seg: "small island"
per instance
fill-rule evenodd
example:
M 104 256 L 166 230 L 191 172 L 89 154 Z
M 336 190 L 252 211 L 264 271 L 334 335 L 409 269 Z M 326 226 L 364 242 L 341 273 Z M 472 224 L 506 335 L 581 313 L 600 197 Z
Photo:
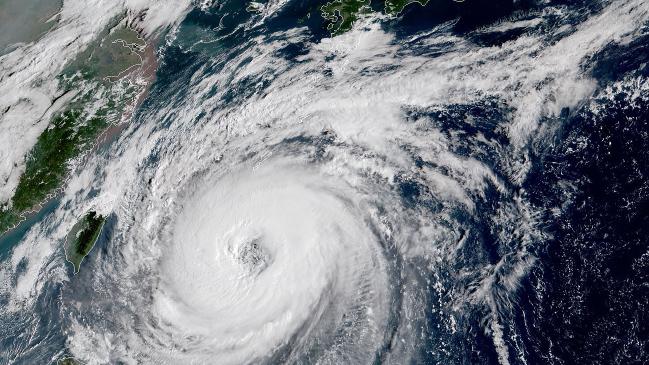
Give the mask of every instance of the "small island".
M 57 365 L 81 365 L 81 363 L 70 357 L 65 357 L 67 358 L 62 359 L 57 362 Z
M 75 274 L 79 272 L 81 263 L 94 246 L 106 220 L 106 218 L 91 210 L 76 224 L 73 227 L 66 240 L 65 247 L 66 259 L 73 265 Z

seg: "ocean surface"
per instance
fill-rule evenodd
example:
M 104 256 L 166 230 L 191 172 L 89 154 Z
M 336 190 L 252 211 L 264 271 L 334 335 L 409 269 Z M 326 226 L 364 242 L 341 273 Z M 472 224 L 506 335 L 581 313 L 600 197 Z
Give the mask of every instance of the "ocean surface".
M 72 173 L 61 193 L 18 228 L 0 237 L 0 364 L 48 364 L 67 356 L 88 364 L 279 364 L 641 364 L 649 362 L 649 146 L 649 5 L 644 1 L 449 2 L 431 0 L 425 7 L 411 3 L 399 17 L 385 17 L 379 3 L 348 32 L 331 38 L 317 9 L 323 4 L 300 0 L 263 2 L 260 13 L 246 11 L 247 2 L 233 1 L 196 3 L 176 24 L 159 34 L 157 79 L 116 141 L 93 152 Z M 75 276 L 64 254 L 62 241 L 80 212 L 90 207 L 109 217 L 96 244 Z

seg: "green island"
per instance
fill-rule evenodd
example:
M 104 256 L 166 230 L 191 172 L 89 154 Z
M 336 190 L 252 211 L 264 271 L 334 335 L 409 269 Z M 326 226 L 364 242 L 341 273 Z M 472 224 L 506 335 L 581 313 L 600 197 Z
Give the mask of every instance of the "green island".
M 57 365 L 81 365 L 81 363 L 76 360 L 75 359 L 70 357 L 67 357 L 57 361 Z
M 367 13 L 371 11 L 370 4 L 370 0 L 334 0 L 327 3 L 321 7 L 321 15 L 327 22 L 327 28 L 333 36 L 339 35 L 351 29 L 354 23 L 363 13 Z M 397 16 L 402 12 L 404 8 L 410 4 L 415 3 L 425 6 L 429 0 L 385 0 L 385 13 L 391 16 Z
M 59 77 L 59 81 L 65 91 L 73 92 L 77 94 L 61 111 L 54 114 L 47 128 L 38 138 L 35 145 L 26 157 L 25 169 L 20 178 L 13 196 L 10 201 L 0 205 L 0 236 L 17 225 L 28 215 L 38 211 L 43 203 L 55 195 L 63 185 L 70 171 L 85 153 L 92 149 L 100 135 L 111 126 L 119 122 L 128 105 L 132 105 L 142 87 L 135 84 L 127 75 L 134 69 L 142 65 L 145 43 L 136 31 L 122 25 L 118 22 L 110 29 L 105 32 L 73 61 L 68 64 Z
M 253 1 L 251 2 L 250 2 L 246 8 L 246 12 L 247 11 L 251 13 L 259 13 L 261 12 L 263 8 L 263 4 L 258 2 Z
M 75 274 L 79 272 L 81 263 L 93 248 L 97 240 L 105 222 L 106 218 L 91 210 L 73 227 L 66 240 L 65 247 L 66 259 L 73 265 Z
M 416 3 L 420 4 L 421 6 L 425 6 L 430 0 L 385 0 L 385 12 L 389 15 L 396 16 L 402 12 L 405 7 L 411 4 Z
M 322 6 L 321 9 L 323 18 L 328 21 L 327 28 L 331 33 L 333 35 L 341 34 L 351 29 L 353 24 L 363 12 L 369 11 L 370 0 L 334 0 Z
M 112 126 L 129 118 L 142 92 L 148 86 L 140 80 L 150 81 L 145 65 L 149 60 L 155 65 L 150 53 L 151 49 L 137 31 L 127 26 L 123 17 L 114 20 L 104 32 L 73 60 L 66 65 L 58 76 L 59 88 L 73 97 L 62 107 L 52 113 L 47 127 L 39 136 L 35 144 L 25 158 L 25 169 L 19 179 L 15 192 L 8 202 L 0 203 L 0 236 L 17 226 L 29 216 L 39 211 L 45 203 L 57 194 L 72 171 L 83 166 L 84 156 L 103 141 L 101 137 Z M 97 242 L 107 218 L 90 210 L 71 229 L 64 242 L 65 257 L 73 266 L 74 274 L 78 273 L 82 262 L 88 255 Z M 69 356 L 64 356 L 55 363 L 59 365 L 81 365 L 81 362 Z

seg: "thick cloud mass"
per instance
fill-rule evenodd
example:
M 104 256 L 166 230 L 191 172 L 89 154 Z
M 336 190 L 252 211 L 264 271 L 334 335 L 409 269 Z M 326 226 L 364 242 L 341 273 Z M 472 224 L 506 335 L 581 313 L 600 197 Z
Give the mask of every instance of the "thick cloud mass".
M 195 359 L 202 353 L 205 361 L 218 355 L 221 363 L 244 363 L 271 352 L 275 347 L 286 344 L 291 337 L 299 333 L 301 338 L 298 342 L 307 342 L 314 331 L 325 338 L 336 338 L 336 330 L 351 325 L 343 323 L 343 319 L 363 328 L 362 336 L 349 328 L 348 338 L 371 348 L 380 342 L 387 311 L 387 279 L 380 247 L 358 202 L 346 200 L 355 196 L 348 186 L 337 186 L 333 177 L 323 175 L 302 166 L 283 165 L 274 161 L 266 161 L 252 169 L 245 165 L 195 192 L 179 206 L 182 211 L 171 225 L 171 230 L 162 239 L 163 252 L 158 268 L 161 283 L 154 294 L 152 306 L 155 320 L 166 325 L 168 330 L 185 335 L 178 344 L 190 353 L 179 358 Z M 370 361 L 371 353 L 357 356 L 359 360 Z
M 65 340 L 59 346 L 87 364 L 134 363 L 320 363 L 324 364 L 407 363 L 524 363 L 529 356 L 550 351 L 528 339 L 523 305 L 523 289 L 541 265 L 543 251 L 552 238 L 547 222 L 561 219 L 571 202 L 572 180 L 555 182 L 566 193 L 558 204 L 532 201 L 529 190 L 537 159 L 560 140 L 561 130 L 573 115 L 598 110 L 593 100 L 614 99 L 591 74 L 590 62 L 610 44 L 625 45 L 647 30 L 641 27 L 649 18 L 647 1 L 598 2 L 599 6 L 580 11 L 561 5 L 547 6 L 459 36 L 448 23 L 404 38 L 387 26 L 391 20 L 372 15 L 360 20 L 352 31 L 333 38 L 317 39 L 308 27 L 287 27 L 275 12 L 288 4 L 276 1 L 229 29 L 222 8 L 206 2 L 166 36 L 157 83 L 133 120 L 115 143 L 91 156 L 85 167 L 74 172 L 56 211 L 33 228 L 2 265 L 8 293 L 3 317 L 50 302 L 62 317 L 53 320 Z M 79 275 L 69 278 L 58 247 L 80 212 L 89 208 L 109 217 L 104 233 Z M 646 95 L 646 78 L 638 73 L 612 81 L 630 95 Z M 525 29 L 498 45 L 483 45 L 475 40 Z M 54 346 L 46 337 L 42 348 L 16 344 L 16 354 Z M 32 318 L 21 323 L 26 329 L 46 321 Z

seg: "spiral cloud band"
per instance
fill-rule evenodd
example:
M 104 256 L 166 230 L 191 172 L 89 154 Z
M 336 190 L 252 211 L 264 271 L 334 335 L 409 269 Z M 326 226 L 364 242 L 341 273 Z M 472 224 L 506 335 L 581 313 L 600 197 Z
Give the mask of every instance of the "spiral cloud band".
M 543 166 L 542 158 L 561 154 L 582 161 L 581 151 L 593 142 L 579 135 L 563 151 L 555 152 L 574 119 L 593 127 L 608 103 L 641 103 L 649 88 L 646 76 L 616 80 L 604 88 L 584 66 L 618 44 L 631 47 L 649 17 L 649 1 L 612 1 L 573 11 L 563 1 L 461 34 L 452 21 L 419 32 L 375 12 L 361 16 L 350 31 L 335 37 L 314 33 L 307 18 L 297 20 L 288 9 L 301 2 L 271 1 L 239 10 L 205 0 L 163 37 L 156 80 L 146 99 L 112 144 L 98 146 L 72 174 L 53 212 L 34 226 L 0 266 L 0 276 L 7 289 L 0 293 L 0 310 L 9 332 L 45 328 L 44 334 L 11 347 L 14 359 L 32 353 L 40 361 L 53 351 L 89 364 L 529 364 L 555 350 L 556 343 L 534 333 L 558 307 L 540 308 L 550 287 L 539 264 L 552 234 L 548 227 L 566 217 L 581 182 L 551 159 Z M 78 274 L 69 275 L 60 244 L 78 220 L 79 213 L 92 210 L 106 218 L 101 234 Z M 21 313 L 48 313 L 48 317 L 22 318 Z
M 301 330 L 306 336 L 316 328 L 338 329 L 344 326 L 343 321 L 351 321 L 365 329 L 361 339 L 369 345 L 380 340 L 378 327 L 383 323 L 387 308 L 385 288 L 386 275 L 376 238 L 365 222 L 357 202 L 343 200 L 347 188 L 339 186 L 330 178 L 295 166 L 275 165 L 269 162 L 261 167 L 235 172 L 198 191 L 183 204 L 183 209 L 174 223 L 160 264 L 161 284 L 154 296 L 153 313 L 177 332 L 184 346 L 190 346 L 194 355 L 198 351 L 220 356 L 220 363 L 245 363 L 270 352 Z

